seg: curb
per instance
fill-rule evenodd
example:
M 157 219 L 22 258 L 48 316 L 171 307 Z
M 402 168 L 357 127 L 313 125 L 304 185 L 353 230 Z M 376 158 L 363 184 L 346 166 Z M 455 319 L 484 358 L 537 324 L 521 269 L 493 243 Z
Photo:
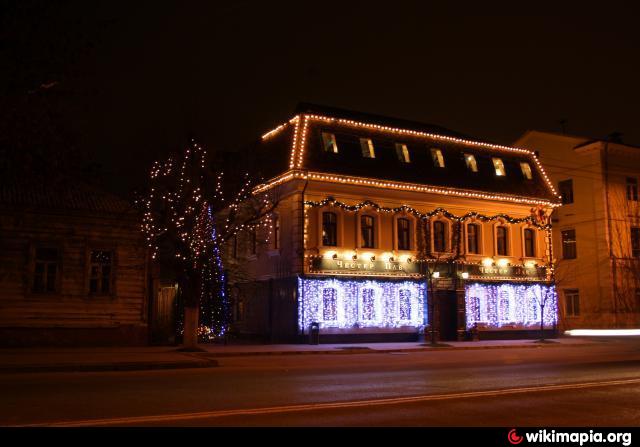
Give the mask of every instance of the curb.
M 154 370 L 177 369 L 206 368 L 215 367 L 219 366 L 217 361 L 213 359 L 186 361 L 148 362 L 149 363 L 137 362 L 107 363 L 95 364 L 67 364 L 37 365 L 7 366 L 0 366 L 0 374 L 20 373 L 59 372 L 95 372 L 118 371 L 133 371 Z
M 524 345 L 492 346 L 472 346 L 454 347 L 456 346 L 432 348 L 430 347 L 390 349 L 343 349 L 335 348 L 332 350 L 278 351 L 218 352 L 220 353 L 210 352 L 198 354 L 198 357 L 213 358 L 238 357 L 260 356 L 291 355 L 326 355 L 369 354 L 408 353 L 451 351 L 502 349 L 526 349 L 568 347 L 585 347 L 597 345 L 597 343 L 569 344 L 554 343 L 554 344 L 535 345 L 531 344 Z

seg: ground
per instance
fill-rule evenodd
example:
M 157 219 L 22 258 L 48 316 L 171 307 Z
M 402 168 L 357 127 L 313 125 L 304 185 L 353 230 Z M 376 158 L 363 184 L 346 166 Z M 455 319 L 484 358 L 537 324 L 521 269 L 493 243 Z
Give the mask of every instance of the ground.
M 640 339 L 598 341 L 590 344 L 531 348 L 429 351 L 338 355 L 334 354 L 237 356 L 218 358 L 218 367 L 145 371 L 2 374 L 0 378 L 0 425 L 20 425 L 125 426 L 129 425 L 178 426 L 500 426 L 639 426 L 640 410 L 636 404 L 640 399 Z

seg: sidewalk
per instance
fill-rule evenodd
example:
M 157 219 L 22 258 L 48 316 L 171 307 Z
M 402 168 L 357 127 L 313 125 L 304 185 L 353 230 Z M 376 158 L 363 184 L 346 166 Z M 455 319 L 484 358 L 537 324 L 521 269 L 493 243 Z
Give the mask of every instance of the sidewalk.
M 264 345 L 200 345 L 202 352 L 180 352 L 178 347 L 171 346 L 153 347 L 98 347 L 68 348 L 0 348 L 0 373 L 63 372 L 122 371 L 161 369 L 205 368 L 218 366 L 217 358 L 231 357 L 277 355 L 343 354 L 370 354 L 396 352 L 421 352 L 453 350 L 500 349 L 529 348 L 582 347 L 599 343 L 590 339 L 564 337 L 553 339 L 553 343 L 543 344 L 537 343 L 533 340 L 514 340 L 447 342 L 440 347 L 432 347 L 425 343 L 375 343 L 353 344 L 324 344 L 316 345 L 296 344 Z

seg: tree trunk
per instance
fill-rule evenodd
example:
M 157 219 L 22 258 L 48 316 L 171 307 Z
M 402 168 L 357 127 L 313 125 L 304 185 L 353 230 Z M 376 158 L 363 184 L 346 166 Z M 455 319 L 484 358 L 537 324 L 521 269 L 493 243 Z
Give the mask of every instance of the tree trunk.
M 199 306 L 185 306 L 184 311 L 184 323 L 183 344 L 183 348 L 188 349 L 197 349 L 198 339 L 199 308 Z

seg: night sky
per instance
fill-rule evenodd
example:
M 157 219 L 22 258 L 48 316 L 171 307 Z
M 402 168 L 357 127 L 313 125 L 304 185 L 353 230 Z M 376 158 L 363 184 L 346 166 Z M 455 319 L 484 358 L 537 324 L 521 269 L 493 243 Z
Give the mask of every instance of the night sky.
M 14 95 L 55 80 L 55 88 L 69 93 L 64 116 L 87 156 L 101 164 L 108 185 L 123 193 L 145 182 L 150 162 L 179 147 L 191 133 L 211 149 L 231 150 L 246 143 L 289 118 L 297 103 L 304 101 L 436 124 L 482 139 L 510 144 L 528 128 L 561 132 L 564 118 L 567 133 L 601 138 L 614 131 L 622 132 L 625 143 L 640 144 L 637 107 L 640 102 L 640 41 L 636 11 L 606 1 L 607 10 L 589 9 L 577 1 L 572 8 L 554 3 L 527 2 L 532 9 L 510 9 L 517 1 L 488 7 L 485 2 L 452 2 L 449 9 L 399 2 L 377 6 L 371 2 L 166 2 L 48 2 L 23 0 L 3 4 L 1 71 L 6 80 L 4 94 Z

